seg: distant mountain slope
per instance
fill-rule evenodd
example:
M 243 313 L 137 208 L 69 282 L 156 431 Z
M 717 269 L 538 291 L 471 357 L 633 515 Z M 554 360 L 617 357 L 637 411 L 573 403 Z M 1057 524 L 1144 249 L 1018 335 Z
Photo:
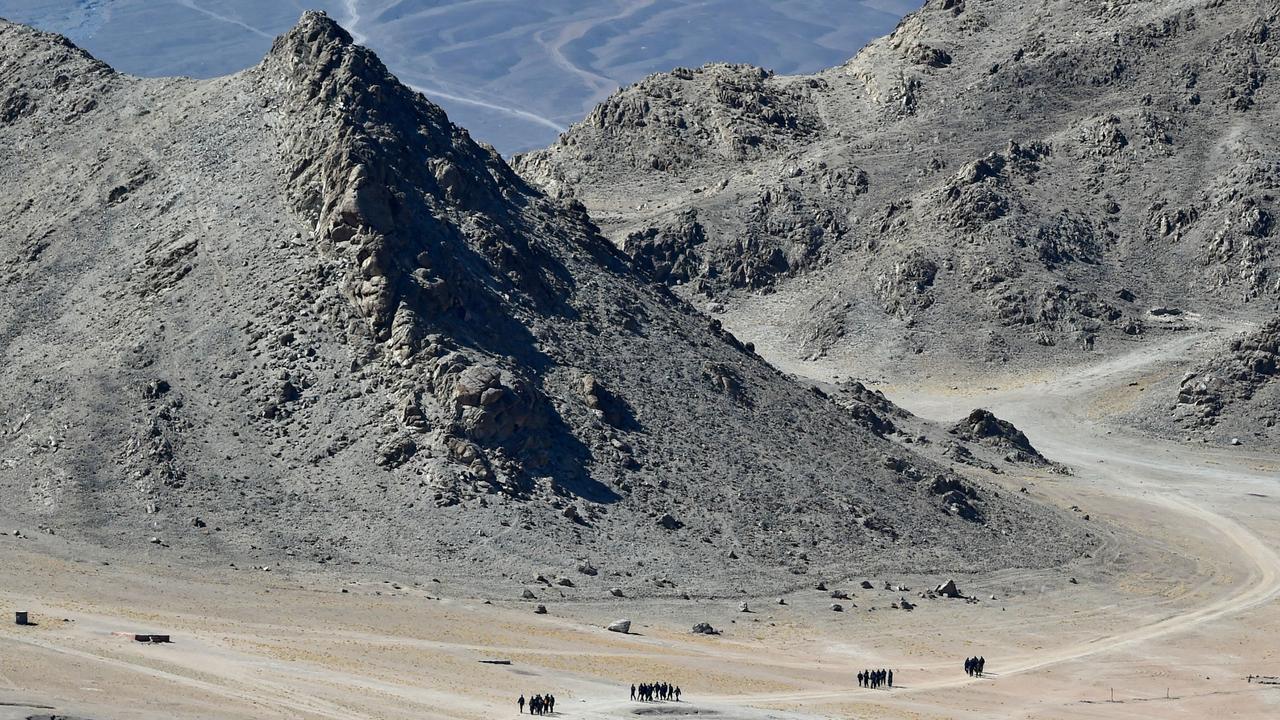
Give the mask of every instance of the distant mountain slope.
M 861 358 L 887 349 L 900 363 L 924 352 L 981 364 L 1033 353 L 1051 357 L 1137 338 L 1176 323 L 1148 311 L 1163 305 L 1256 315 L 1250 299 L 1277 294 L 1276 224 L 1280 137 L 1273 83 L 1280 43 L 1276 2 L 1013 2 L 1009 0 L 934 0 L 844 65 L 810 76 L 779 76 L 747 66 L 716 65 L 655 75 L 612 96 L 550 148 L 517 158 L 516 169 L 553 193 L 579 199 L 638 268 L 694 297 L 726 305 L 731 328 L 755 328 L 777 339 L 778 352 L 797 357 Z
M 0 481 L 9 513 L 121 549 L 275 562 L 370 562 L 414 569 L 452 568 L 482 582 L 591 560 L 611 571 L 578 583 L 656 591 L 673 583 L 700 591 L 791 582 L 792 573 L 1051 564 L 1073 557 L 1088 543 L 1082 530 L 1050 511 L 965 481 L 875 435 L 852 413 L 787 379 L 668 290 L 637 277 L 579 206 L 550 200 L 524 183 L 494 151 L 477 145 L 437 107 L 399 83 L 373 55 L 323 14 L 309 13 L 251 71 L 211 81 L 121 76 L 59 37 L 0 23 L 0 215 L 4 220 L 0 339 L 8 382 L 0 390 Z

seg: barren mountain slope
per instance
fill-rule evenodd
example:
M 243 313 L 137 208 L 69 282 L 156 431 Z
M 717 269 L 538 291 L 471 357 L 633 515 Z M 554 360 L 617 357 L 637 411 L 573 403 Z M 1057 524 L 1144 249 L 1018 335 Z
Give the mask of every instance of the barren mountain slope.
M 603 571 L 576 576 L 592 593 L 615 584 L 640 592 L 696 591 L 797 582 L 790 573 L 1051 564 L 1079 555 L 1087 534 L 1055 513 L 961 479 L 871 433 L 851 412 L 787 379 L 666 289 L 639 279 L 578 206 L 550 200 L 525 185 L 492 150 L 477 145 L 438 108 L 398 83 L 375 57 L 323 14 L 310 13 L 253 70 L 213 81 L 145 80 L 119 75 L 58 37 L 0 23 L 0 212 L 5 275 L 0 294 L 6 379 L 0 391 L 0 481 L 8 514 L 128 550 L 279 562 L 369 562 L 421 570 L 464 572 L 480 583 L 597 563 Z
M 956 360 L 999 361 L 1027 352 L 1054 357 L 1184 324 L 1188 316 L 1151 315 L 1162 304 L 1209 312 L 1256 313 L 1249 300 L 1278 293 L 1275 256 L 1278 118 L 1272 85 L 1280 46 L 1280 6 L 1273 0 L 1076 1 L 934 0 L 846 64 L 812 76 L 783 77 L 752 67 L 716 65 L 653 76 L 611 97 L 549 149 L 517 158 L 515 168 L 552 192 L 579 199 L 637 267 L 712 306 L 726 304 L 728 327 L 782 337 L 780 351 L 798 357 L 865 358 L 888 347 L 901 360 L 943 349 Z

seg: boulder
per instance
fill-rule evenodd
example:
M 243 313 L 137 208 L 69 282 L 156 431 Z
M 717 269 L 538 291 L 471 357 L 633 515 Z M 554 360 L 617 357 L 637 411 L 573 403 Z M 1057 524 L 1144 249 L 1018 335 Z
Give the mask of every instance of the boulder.
M 750 612 L 748 603 L 744 601 L 739 604 L 739 612 L 748 613 Z
M 842 605 L 838 603 L 834 603 L 830 605 L 830 610 L 834 612 L 843 612 L 844 609 Z
M 624 597 L 623 589 L 615 587 L 609 590 L 610 594 L 615 597 L 620 597 L 618 598 Z
M 873 584 L 868 580 L 863 580 L 860 585 L 864 589 L 873 589 Z
M 537 599 L 535 594 L 529 589 L 525 588 L 522 593 L 522 599 Z
M 959 598 L 963 597 L 957 586 L 953 579 L 949 579 L 936 587 L 934 591 L 937 595 L 950 598 Z
M 545 605 L 540 604 L 535 607 L 534 614 L 547 614 L 547 609 Z
M 629 634 L 631 625 L 631 621 L 628 619 L 619 619 L 608 625 L 607 630 L 618 633 Z
M 695 634 L 715 635 L 720 633 L 708 623 L 704 622 L 701 622 L 694 625 L 691 632 Z

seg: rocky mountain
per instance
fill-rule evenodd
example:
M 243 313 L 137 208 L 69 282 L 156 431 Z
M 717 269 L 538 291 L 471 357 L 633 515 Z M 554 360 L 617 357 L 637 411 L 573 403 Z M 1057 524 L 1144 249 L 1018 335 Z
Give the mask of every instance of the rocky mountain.
M 555 195 L 579 199 L 636 268 L 708 308 L 724 307 L 726 325 L 751 339 L 778 338 L 770 358 L 829 358 L 834 364 L 899 367 L 922 354 L 958 363 L 1002 362 L 1018 356 L 1053 359 L 1182 327 L 1194 313 L 1257 316 L 1255 299 L 1275 297 L 1280 286 L 1275 254 L 1278 139 L 1273 77 L 1280 54 L 1280 6 L 1272 0 L 1201 0 L 1020 3 L 1009 0 L 933 0 L 844 65 L 810 76 L 780 76 L 754 66 L 714 65 L 654 75 L 615 94 L 548 149 L 516 158 L 517 170 Z
M 214 80 L 140 79 L 119 74 L 59 37 L 4 22 L 0 29 L 0 216 L 4 221 L 0 338 L 8 381 L 0 390 L 0 480 L 7 515 L 130 552 L 236 562 L 366 564 L 463 575 L 479 583 L 583 567 L 577 586 L 624 586 L 636 592 L 700 592 L 794 582 L 793 574 L 1050 564 L 1074 557 L 1089 543 L 1086 532 L 1058 514 L 953 473 L 869 431 L 862 417 L 782 375 L 708 317 L 636 272 L 630 259 L 606 241 L 579 202 L 554 200 L 526 184 L 493 149 L 479 145 L 423 96 L 401 85 L 374 56 L 323 14 L 309 13 L 250 71 Z

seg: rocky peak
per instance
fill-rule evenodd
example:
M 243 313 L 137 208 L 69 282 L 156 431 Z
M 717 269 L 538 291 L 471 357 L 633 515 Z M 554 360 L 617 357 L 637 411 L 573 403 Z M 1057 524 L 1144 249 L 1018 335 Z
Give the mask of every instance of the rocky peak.
M 373 52 L 352 42 L 352 36 L 321 12 L 307 12 L 296 27 L 278 39 L 264 61 L 254 70 L 262 103 L 277 113 L 291 170 L 287 188 L 296 210 L 315 223 L 314 237 L 323 250 L 349 259 L 352 273 L 347 292 L 377 338 L 387 340 L 398 327 L 405 338 L 427 334 L 417 318 L 461 318 L 481 314 L 501 295 L 543 304 L 558 293 L 540 280 L 547 258 L 523 240 L 530 222 L 557 211 L 528 189 L 497 154 L 473 142 L 466 131 L 452 124 L 443 110 L 393 77 Z
M 110 67 L 94 58 L 64 37 L 0 20 L 0 128 L 18 122 L 43 110 L 66 123 L 94 110 L 98 104 L 97 95 L 107 90 L 116 78 L 116 74 Z
M 332 260 L 344 295 L 368 331 L 369 354 L 404 390 L 395 397 L 407 435 L 426 425 L 440 430 L 430 443 L 446 448 L 442 453 L 489 479 L 501 449 L 526 456 L 552 413 L 529 366 L 534 354 L 527 328 L 532 320 L 566 312 L 573 294 L 565 261 L 584 247 L 607 248 L 582 213 L 551 202 L 529 189 L 496 153 L 477 144 L 424 95 L 400 83 L 371 51 L 353 43 L 351 36 L 323 13 L 307 12 L 296 27 L 278 39 L 264 61 L 248 75 L 279 134 L 287 172 L 283 188 L 295 210 L 313 224 L 312 239 L 322 256 Z M 388 463 L 403 463 L 422 440 L 392 437 Z
M 324 11 L 308 10 L 301 15 L 297 24 L 288 32 L 278 37 L 273 44 L 271 54 L 276 55 L 283 53 L 295 56 L 306 55 L 316 57 L 317 53 L 339 48 L 348 48 L 355 44 L 352 36 Z

